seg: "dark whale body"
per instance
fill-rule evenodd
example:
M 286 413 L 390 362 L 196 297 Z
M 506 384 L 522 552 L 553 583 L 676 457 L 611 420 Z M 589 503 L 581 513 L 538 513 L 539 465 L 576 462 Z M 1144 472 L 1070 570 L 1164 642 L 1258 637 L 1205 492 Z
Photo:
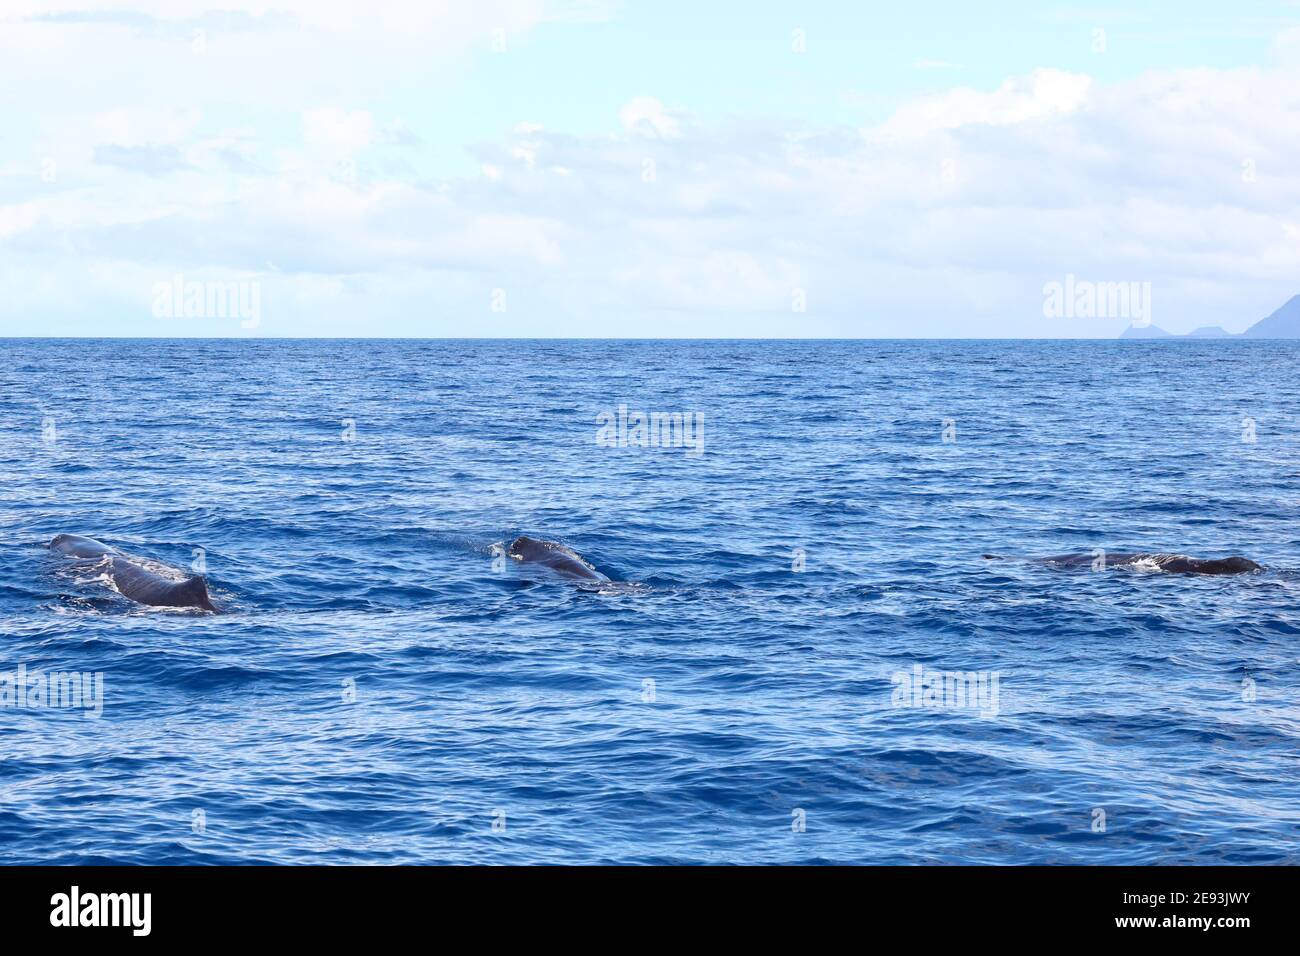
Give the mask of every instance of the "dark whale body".
M 71 558 L 105 563 L 106 569 L 116 589 L 127 598 L 145 605 L 168 607 L 194 607 L 216 613 L 220 610 L 211 602 L 203 576 L 195 576 L 179 581 L 149 570 L 140 560 L 93 539 L 75 535 L 62 534 L 55 537 L 48 547 Z
M 507 553 L 510 557 L 521 561 L 543 565 L 566 577 L 585 581 L 608 582 L 609 578 L 597 571 L 580 556 L 570 549 L 557 543 L 524 536 L 519 536 L 508 546 Z
M 1147 563 L 1162 571 L 1183 574 L 1214 575 L 1232 575 L 1262 570 L 1262 566 L 1251 560 L 1240 556 L 1212 559 L 1202 559 L 1174 553 L 1106 552 L 1104 556 L 1105 567 L 1132 566 L 1142 563 Z M 1066 554 L 1034 560 L 1055 567 L 1090 567 L 1104 555 L 1083 554 Z M 985 555 L 984 558 L 997 558 L 997 555 Z

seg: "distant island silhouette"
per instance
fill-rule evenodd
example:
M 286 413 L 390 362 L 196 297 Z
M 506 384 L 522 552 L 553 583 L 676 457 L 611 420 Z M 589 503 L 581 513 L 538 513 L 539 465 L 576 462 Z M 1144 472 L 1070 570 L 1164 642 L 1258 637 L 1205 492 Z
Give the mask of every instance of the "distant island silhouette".
M 1123 339 L 1162 339 L 1167 338 L 1208 339 L 1231 338 L 1276 339 L 1300 339 L 1300 295 L 1296 295 L 1278 309 L 1240 334 L 1230 333 L 1218 326 L 1204 326 L 1185 334 L 1171 333 L 1153 325 L 1140 326 L 1130 325 L 1119 337 Z

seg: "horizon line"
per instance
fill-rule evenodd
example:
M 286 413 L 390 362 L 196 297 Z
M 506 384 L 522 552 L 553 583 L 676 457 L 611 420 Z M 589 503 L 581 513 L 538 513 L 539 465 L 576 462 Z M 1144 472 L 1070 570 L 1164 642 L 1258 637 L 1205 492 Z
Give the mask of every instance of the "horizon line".
M 782 337 L 773 336 L 673 337 L 602 336 L 347 336 L 307 336 L 287 335 L 265 336 L 59 335 L 16 336 L 0 335 L 0 342 L 81 341 L 202 341 L 222 342 L 327 341 L 404 341 L 417 342 L 436 341 L 459 342 L 522 341 L 610 342 L 615 341 L 642 342 L 894 342 L 977 342 L 1121 342 L 1125 344 L 1148 344 L 1166 342 L 1291 341 L 1285 337 L 1248 337 L 1241 333 L 1218 336 L 1199 336 L 1171 333 L 1164 336 L 1147 337 L 1091 337 L 927 336 L 892 337 L 872 336 L 850 337 L 818 336 Z

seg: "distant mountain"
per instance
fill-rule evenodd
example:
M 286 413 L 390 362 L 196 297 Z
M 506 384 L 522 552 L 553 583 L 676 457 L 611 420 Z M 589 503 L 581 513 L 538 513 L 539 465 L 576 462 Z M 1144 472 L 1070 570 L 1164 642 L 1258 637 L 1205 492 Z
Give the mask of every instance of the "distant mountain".
M 1261 320 L 1242 333 L 1243 337 L 1258 338 L 1300 338 L 1300 295 L 1292 297 L 1288 302 L 1267 317 Z
M 1217 326 L 1204 326 L 1186 334 L 1170 333 L 1153 325 L 1139 326 L 1132 325 L 1121 333 L 1120 338 L 1138 340 L 1172 338 L 1234 338 L 1241 337 L 1271 339 L 1300 339 L 1300 295 L 1296 295 L 1272 314 L 1256 323 L 1242 333 L 1234 335 Z
M 1123 339 L 1143 339 L 1166 338 L 1171 337 L 1171 333 L 1152 325 L 1141 326 L 1131 325 L 1119 336 Z

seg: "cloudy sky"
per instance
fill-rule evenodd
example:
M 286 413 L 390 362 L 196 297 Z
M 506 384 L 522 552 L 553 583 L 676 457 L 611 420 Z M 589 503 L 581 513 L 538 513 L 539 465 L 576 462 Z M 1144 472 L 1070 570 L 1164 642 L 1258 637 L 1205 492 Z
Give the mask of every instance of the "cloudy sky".
M 1300 3 L 1277 0 L 1131 2 L 1098 9 L 1011 0 L 992 5 L 964 2 L 676 2 L 672 0 L 472 0 L 414 3 L 368 0 L 0 0 L 0 335 L 1113 337 L 1129 324 L 1125 317 L 1045 317 L 1044 286 L 1056 280 L 1151 283 L 1151 321 L 1174 332 L 1212 324 L 1238 332 L 1300 291 Z M 257 322 L 228 314 L 167 314 L 157 296 L 178 283 L 206 289 L 232 282 L 257 295 Z

